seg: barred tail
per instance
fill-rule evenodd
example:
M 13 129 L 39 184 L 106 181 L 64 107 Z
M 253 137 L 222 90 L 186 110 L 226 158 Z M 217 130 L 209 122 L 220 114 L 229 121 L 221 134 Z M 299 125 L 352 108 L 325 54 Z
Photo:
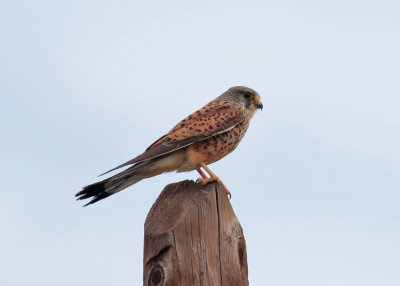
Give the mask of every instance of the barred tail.
M 121 176 L 117 175 L 99 182 L 83 187 L 82 191 L 78 192 L 75 196 L 77 200 L 81 200 L 91 198 L 93 199 L 90 202 L 84 205 L 85 206 L 92 204 L 116 193 L 138 182 L 144 178 L 138 173 L 133 173 Z
M 179 165 L 182 161 L 185 155 L 184 150 L 178 150 L 180 151 L 137 163 L 125 170 L 107 179 L 84 187 L 81 191 L 76 194 L 77 200 L 92 198 L 92 200 L 84 206 L 92 204 L 116 193 L 138 182 L 143 179 L 155 176 L 165 172 L 169 172 L 177 169 Z

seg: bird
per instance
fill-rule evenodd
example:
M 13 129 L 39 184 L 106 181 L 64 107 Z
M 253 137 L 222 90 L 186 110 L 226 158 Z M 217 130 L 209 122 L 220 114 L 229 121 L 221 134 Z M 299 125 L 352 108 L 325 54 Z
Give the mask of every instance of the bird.
M 244 86 L 234 86 L 198 110 L 182 120 L 166 134 L 149 146 L 143 153 L 132 159 L 100 175 L 104 175 L 121 168 L 129 166 L 128 168 L 106 179 L 86 186 L 74 196 L 79 200 L 92 199 L 85 206 L 92 204 L 123 190 L 143 179 L 152 177 L 163 173 L 175 171 L 180 172 L 186 172 L 196 170 L 201 176 L 196 182 L 203 184 L 217 181 L 221 183 L 227 194 L 230 198 L 230 193 L 228 189 L 214 173 L 209 169 L 209 165 L 221 159 L 233 151 L 237 147 L 247 130 L 251 119 L 258 109 L 262 110 L 263 106 L 260 96 L 255 90 Z M 209 175 L 206 175 L 203 170 Z

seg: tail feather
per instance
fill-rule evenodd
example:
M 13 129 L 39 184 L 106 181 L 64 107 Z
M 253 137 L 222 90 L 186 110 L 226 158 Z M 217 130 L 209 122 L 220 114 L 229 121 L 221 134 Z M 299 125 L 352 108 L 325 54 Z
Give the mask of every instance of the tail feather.
M 124 176 L 113 177 L 84 187 L 81 191 L 76 194 L 77 200 L 82 200 L 92 198 L 90 202 L 84 205 L 85 206 L 92 204 L 96 202 L 114 194 L 130 186 L 131 185 L 136 183 L 142 179 L 142 176 L 139 174 L 132 173 Z
M 172 171 L 176 169 L 182 161 L 184 157 L 184 150 L 180 150 L 172 154 L 170 154 L 138 163 L 115 175 L 109 178 L 93 184 L 86 186 L 74 196 L 79 200 L 93 198 L 85 206 L 92 204 L 116 193 L 136 183 L 145 178 L 151 177 L 162 173 Z

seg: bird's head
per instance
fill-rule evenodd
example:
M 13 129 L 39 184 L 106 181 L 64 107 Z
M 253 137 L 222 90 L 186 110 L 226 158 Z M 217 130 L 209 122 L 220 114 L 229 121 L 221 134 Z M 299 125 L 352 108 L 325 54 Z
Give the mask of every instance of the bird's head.
M 255 90 L 254 90 L 250 88 L 242 86 L 234 86 L 236 87 L 232 87 L 225 92 L 221 97 L 233 102 L 238 103 L 250 111 L 252 115 L 257 109 L 261 109 L 262 111 L 263 105 L 261 101 L 260 96 Z

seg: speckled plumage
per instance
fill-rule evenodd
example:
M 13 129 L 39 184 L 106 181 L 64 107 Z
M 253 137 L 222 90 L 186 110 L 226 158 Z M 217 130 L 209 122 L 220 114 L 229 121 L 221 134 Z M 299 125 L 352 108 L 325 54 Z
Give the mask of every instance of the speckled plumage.
M 255 110 L 263 107 L 258 93 L 248 87 L 233 87 L 197 111 L 193 113 L 181 121 L 166 134 L 149 146 L 144 153 L 129 161 L 107 172 L 113 171 L 119 168 L 131 165 L 128 169 L 100 182 L 84 187 L 82 191 L 77 194 L 78 199 L 94 198 L 89 203 L 93 203 L 117 192 L 145 178 L 151 177 L 166 172 L 175 171 L 179 172 L 190 171 L 197 169 L 202 176 L 202 183 L 218 179 L 205 165 L 218 161 L 236 148 L 243 137 L 248 127 Z M 201 167 L 209 173 L 212 178 L 206 178 L 200 169 Z

